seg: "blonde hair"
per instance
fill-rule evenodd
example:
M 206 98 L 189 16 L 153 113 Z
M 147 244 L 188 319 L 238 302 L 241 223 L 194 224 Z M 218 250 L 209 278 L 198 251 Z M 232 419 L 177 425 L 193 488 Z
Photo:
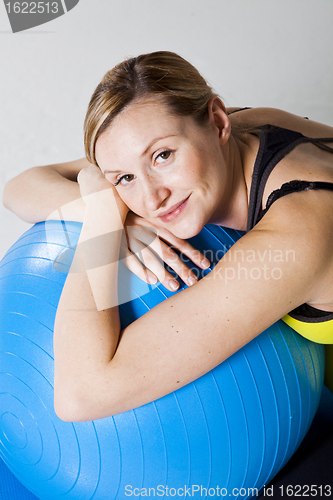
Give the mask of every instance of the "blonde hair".
M 161 51 L 138 56 L 124 61 L 105 74 L 102 80 L 95 90 L 90 101 L 84 123 L 84 134 L 85 152 L 88 160 L 98 166 L 95 155 L 96 142 L 100 135 L 109 127 L 116 116 L 133 101 L 151 97 L 158 98 L 169 107 L 171 113 L 180 116 L 192 116 L 198 124 L 203 125 L 207 122 L 208 114 L 208 103 L 212 97 L 216 96 L 205 80 L 191 64 L 180 56 L 172 52 Z

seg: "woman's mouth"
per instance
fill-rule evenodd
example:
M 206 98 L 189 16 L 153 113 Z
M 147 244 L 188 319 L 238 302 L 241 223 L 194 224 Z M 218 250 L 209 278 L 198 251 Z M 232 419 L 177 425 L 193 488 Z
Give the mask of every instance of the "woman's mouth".
M 190 195 L 188 197 L 179 203 L 171 207 L 170 208 L 169 210 L 165 211 L 158 215 L 158 216 L 162 221 L 163 222 L 170 222 L 172 221 L 180 215 L 185 208 L 189 199 Z

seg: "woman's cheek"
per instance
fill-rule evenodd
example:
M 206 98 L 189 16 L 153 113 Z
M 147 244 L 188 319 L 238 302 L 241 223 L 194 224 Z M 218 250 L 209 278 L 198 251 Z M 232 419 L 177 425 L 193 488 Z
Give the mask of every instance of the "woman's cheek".
M 117 190 L 120 197 L 130 210 L 138 215 L 141 215 L 142 209 L 142 207 L 140 211 L 137 194 L 134 191 L 130 194 L 123 189 L 118 189 L 120 190 Z

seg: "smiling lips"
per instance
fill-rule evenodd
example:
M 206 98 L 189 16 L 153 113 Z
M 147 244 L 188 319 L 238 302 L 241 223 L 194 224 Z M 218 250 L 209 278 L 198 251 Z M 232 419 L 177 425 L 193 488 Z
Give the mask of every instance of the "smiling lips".
M 161 222 L 170 222 L 180 215 L 181 212 L 183 211 L 187 204 L 190 194 L 186 199 L 177 204 L 173 206 L 167 211 L 163 212 L 157 216 L 163 221 Z

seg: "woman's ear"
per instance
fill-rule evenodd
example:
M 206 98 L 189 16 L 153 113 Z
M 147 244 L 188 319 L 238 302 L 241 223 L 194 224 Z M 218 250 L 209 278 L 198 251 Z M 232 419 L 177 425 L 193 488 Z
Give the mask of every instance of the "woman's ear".
M 219 137 L 220 145 L 226 144 L 230 136 L 231 132 L 231 125 L 224 105 L 222 101 L 217 97 L 212 97 L 208 104 L 209 120 L 210 124 L 214 127 Z

